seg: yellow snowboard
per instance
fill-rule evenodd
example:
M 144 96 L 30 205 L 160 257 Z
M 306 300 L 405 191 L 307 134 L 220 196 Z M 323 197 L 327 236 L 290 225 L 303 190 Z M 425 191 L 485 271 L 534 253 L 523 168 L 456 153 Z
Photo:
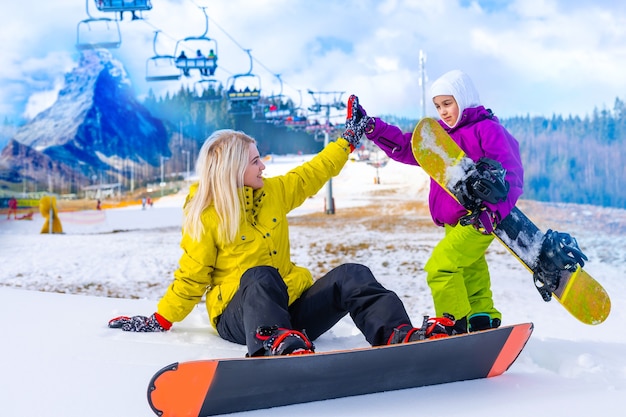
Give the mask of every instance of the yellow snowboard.
M 433 179 L 454 197 L 451 188 L 474 163 L 447 133 L 435 119 L 425 118 L 418 123 L 412 135 L 412 151 L 417 162 Z M 594 325 L 602 323 L 609 316 L 611 305 L 610 299 L 605 289 L 579 265 L 574 271 L 568 270 L 561 271 L 559 285 L 552 294 L 567 311 L 584 323 Z M 538 264 L 544 233 L 515 206 L 508 217 L 502 220 L 494 231 L 495 236 L 531 273 L 535 272 Z

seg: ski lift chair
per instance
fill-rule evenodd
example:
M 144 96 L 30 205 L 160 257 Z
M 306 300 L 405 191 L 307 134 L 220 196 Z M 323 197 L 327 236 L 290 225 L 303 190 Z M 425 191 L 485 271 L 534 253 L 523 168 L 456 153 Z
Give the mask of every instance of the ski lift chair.
M 94 0 L 95 3 L 98 10 L 102 12 L 108 12 L 119 13 L 120 19 L 122 21 L 124 12 L 130 12 L 132 15 L 132 20 L 136 20 L 142 18 L 137 16 L 136 12 L 148 11 L 152 9 L 152 5 L 150 0 Z
M 203 36 L 197 37 L 188 37 L 178 41 L 176 46 L 174 55 L 176 58 L 175 64 L 187 77 L 190 73 L 190 70 L 198 70 L 202 76 L 213 76 L 217 68 L 217 42 L 213 39 Z
M 229 102 L 229 112 L 233 114 L 250 114 L 260 99 L 261 87 L 261 80 L 259 76 L 251 73 L 247 73 L 245 74 L 239 74 L 232 76 L 228 79 L 227 86 L 226 96 Z
M 117 21 L 109 18 L 91 18 L 80 21 L 77 25 L 77 38 L 75 47 L 79 50 L 98 48 L 114 49 L 120 47 L 122 42 L 120 29 Z
M 163 81 L 174 81 L 179 80 L 182 74 L 175 64 L 175 60 L 173 56 L 160 55 L 151 57 L 146 60 L 146 74 L 145 79 L 150 82 Z
M 153 42 L 153 46 L 154 56 L 150 58 L 146 61 L 146 81 L 172 81 L 179 80 L 182 74 L 180 69 L 177 68 L 174 57 L 170 55 L 162 55 L 158 53 L 156 47 L 159 30 L 156 30 Z

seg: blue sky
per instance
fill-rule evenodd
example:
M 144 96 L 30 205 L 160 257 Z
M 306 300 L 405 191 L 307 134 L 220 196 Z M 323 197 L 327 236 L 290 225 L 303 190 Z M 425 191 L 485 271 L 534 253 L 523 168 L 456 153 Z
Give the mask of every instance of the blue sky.
M 144 14 L 144 21 L 130 21 L 128 15 L 119 25 L 122 36 L 122 47 L 110 51 L 125 65 L 139 98 L 145 96 L 151 87 L 156 94 L 178 90 L 181 85 L 193 85 L 197 77 L 174 82 L 149 83 L 145 81 L 145 62 L 153 55 L 154 30 L 160 30 L 157 48 L 158 54 L 173 54 L 178 40 L 203 34 L 205 22 L 201 7 L 205 7 L 209 18 L 208 36 L 217 41 L 219 54 L 217 78 L 226 84 L 228 77 L 248 71 L 249 59 L 243 49 L 250 49 L 253 57 L 253 72 L 261 77 L 264 92 L 279 93 L 278 74 L 283 82 L 283 92 L 305 107 L 312 103 L 307 91 L 344 91 L 343 100 L 351 93 L 357 94 L 370 115 L 389 114 L 417 118 L 422 116 L 419 58 L 420 49 L 426 56 L 426 87 L 449 69 L 462 69 L 472 77 L 480 93 L 483 104 L 502 117 L 518 115 L 590 115 L 594 108 L 612 108 L 616 97 L 626 98 L 626 6 L 622 2 L 569 0 L 345 0 L 153 0 L 154 9 Z M 32 117 L 53 103 L 64 75 L 76 65 L 78 54 L 75 48 L 78 22 L 87 18 L 84 0 L 57 0 L 53 2 L 23 0 L 3 5 L 4 20 L 0 32 L 3 43 L 0 64 L 0 118 Z M 95 17 L 114 17 L 98 12 L 90 0 L 90 12 Z M 427 96 L 426 113 L 433 116 L 434 110 Z

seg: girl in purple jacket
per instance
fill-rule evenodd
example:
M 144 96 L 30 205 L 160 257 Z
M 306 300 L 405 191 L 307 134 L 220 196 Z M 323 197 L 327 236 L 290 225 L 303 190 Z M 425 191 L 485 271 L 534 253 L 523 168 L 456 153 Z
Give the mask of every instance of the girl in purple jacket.
M 429 202 L 432 219 L 437 225 L 445 228 L 445 236 L 435 247 L 431 256 L 425 267 L 428 283 L 432 293 L 437 316 L 447 313 L 456 317 L 455 332 L 461 333 L 498 327 L 501 322 L 501 313 L 495 308 L 492 296 L 490 276 L 485 256 L 486 251 L 494 237 L 491 233 L 498 222 L 509 214 L 523 191 L 523 171 L 518 142 L 500 123 L 492 112 L 481 105 L 478 94 L 470 78 L 463 72 L 455 70 L 445 74 L 434 82 L 431 88 L 431 97 L 441 119 L 440 124 L 473 161 L 486 157 L 499 162 L 506 171 L 505 179 L 510 186 L 505 200 L 495 204 L 486 203 L 479 221 L 463 227 L 458 221 L 469 212 L 431 179 Z M 390 125 L 378 118 L 368 118 L 365 134 L 391 158 L 404 164 L 418 165 L 411 151 L 411 133 L 403 133 L 398 127 Z M 366 112 L 361 108 L 362 117 L 367 118 Z

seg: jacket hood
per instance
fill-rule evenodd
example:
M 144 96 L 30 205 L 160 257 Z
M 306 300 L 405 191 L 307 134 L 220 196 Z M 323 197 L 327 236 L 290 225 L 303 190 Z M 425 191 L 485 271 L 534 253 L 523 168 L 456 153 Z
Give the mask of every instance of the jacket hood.
M 454 97 L 459 108 L 459 117 L 453 126 L 448 126 L 451 128 L 455 127 L 462 118 L 465 109 L 480 106 L 480 100 L 479 95 L 470 77 L 460 70 L 453 70 L 448 72 L 436 80 L 432 85 L 430 89 L 431 96 L 431 100 L 435 97 L 443 95 L 450 95 Z

